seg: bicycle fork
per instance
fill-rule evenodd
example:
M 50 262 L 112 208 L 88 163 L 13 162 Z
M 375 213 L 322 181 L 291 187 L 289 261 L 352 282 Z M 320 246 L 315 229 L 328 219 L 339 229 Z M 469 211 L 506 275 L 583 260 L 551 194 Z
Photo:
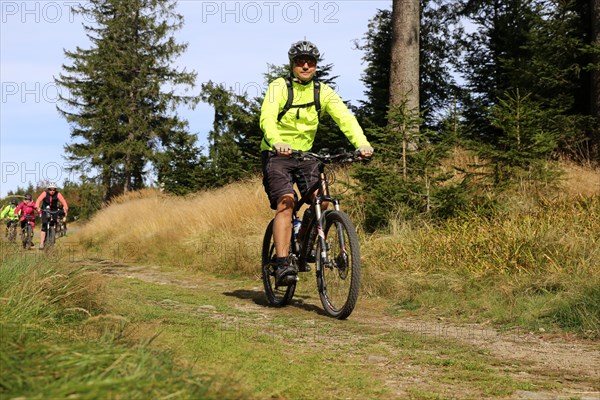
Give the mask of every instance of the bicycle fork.
M 319 273 L 322 266 L 329 266 L 331 262 L 329 253 L 330 247 L 326 240 L 325 234 L 326 222 L 324 215 L 321 210 L 321 202 L 317 200 L 315 204 L 315 214 L 317 222 L 317 234 L 321 251 L 319 255 L 321 262 L 317 266 L 317 270 Z M 340 245 L 340 254 L 347 257 L 347 253 L 344 232 L 344 230 L 341 224 L 336 223 L 335 228 L 337 232 L 338 241 L 337 245 Z M 334 210 L 340 211 L 339 199 L 330 199 L 334 206 Z

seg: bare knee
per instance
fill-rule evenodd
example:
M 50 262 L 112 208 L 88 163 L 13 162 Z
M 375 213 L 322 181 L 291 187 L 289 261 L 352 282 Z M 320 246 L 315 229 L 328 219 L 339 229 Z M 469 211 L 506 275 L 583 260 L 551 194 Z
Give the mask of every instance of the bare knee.
M 282 196 L 278 199 L 277 206 L 277 214 L 283 214 L 285 215 L 289 213 L 290 217 L 294 207 L 294 199 L 293 195 L 289 194 L 287 194 Z

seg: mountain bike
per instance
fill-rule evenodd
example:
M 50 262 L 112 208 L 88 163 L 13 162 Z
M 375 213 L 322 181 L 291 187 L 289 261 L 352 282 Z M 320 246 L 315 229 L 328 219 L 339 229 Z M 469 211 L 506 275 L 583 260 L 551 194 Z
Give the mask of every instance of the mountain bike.
M 44 249 L 47 249 L 55 244 L 56 238 L 56 227 L 58 219 L 57 217 L 58 211 L 51 211 L 49 207 L 41 211 L 46 217 L 46 235 L 44 243 L 42 244 Z
M 57 237 L 62 237 L 66 236 L 66 224 L 63 220 L 64 217 L 61 217 L 59 214 L 58 218 L 56 230 L 57 232 Z
M 26 214 L 25 219 L 26 223 L 21 230 L 21 236 L 22 244 L 24 249 L 30 249 L 33 245 L 33 231 L 35 216 L 30 214 Z
M 360 284 L 360 252 L 359 243 L 355 228 L 349 216 L 340 210 L 339 199 L 331 197 L 329 192 L 330 180 L 325 171 L 325 165 L 349 163 L 368 160 L 360 158 L 356 152 L 348 152 L 337 154 L 318 154 L 310 152 L 293 151 L 292 156 L 302 159 L 315 159 L 319 164 L 319 179 L 301 200 L 295 202 L 292 217 L 293 226 L 288 259 L 289 263 L 299 272 L 307 272 L 311 270 L 309 263 L 315 263 L 317 287 L 324 310 L 327 315 L 339 319 L 346 319 L 352 312 L 358 299 Z M 291 302 L 297 285 L 297 279 L 284 286 L 278 286 L 276 279 L 276 253 L 273 238 L 273 229 L 274 219 L 268 225 L 265 232 L 262 249 L 262 278 L 267 299 L 271 306 L 285 306 Z M 309 210 L 305 211 L 300 230 L 297 228 L 299 220 L 297 213 L 304 204 L 311 205 Z M 333 204 L 333 210 L 321 210 L 324 202 Z M 315 199 L 310 200 L 316 191 Z
M 18 220 L 10 220 L 9 222 L 8 220 L 7 233 L 7 240 L 12 243 L 16 242 L 17 230 Z

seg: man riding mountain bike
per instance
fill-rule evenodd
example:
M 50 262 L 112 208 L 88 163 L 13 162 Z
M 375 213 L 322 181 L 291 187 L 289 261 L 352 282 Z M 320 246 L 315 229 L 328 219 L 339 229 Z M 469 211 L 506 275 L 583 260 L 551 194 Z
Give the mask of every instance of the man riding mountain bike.
M 18 204 L 17 199 L 13 198 L 8 205 L 4 208 L 0 214 L 0 219 L 7 220 L 6 227 L 6 237 L 8 237 L 9 230 L 12 224 L 16 225 L 19 218 L 15 214 L 14 212 Z
M 289 265 L 287 258 L 289 250 L 292 226 L 291 221 L 294 205 L 294 194 L 293 183 L 297 184 L 302 196 L 319 178 L 318 163 L 314 160 L 302 160 L 290 157 L 293 150 L 311 151 L 319 123 L 320 114 L 324 112 L 329 114 L 362 157 L 372 157 L 373 150 L 355 117 L 348 109 L 338 94 L 329 86 L 314 79 L 320 55 L 318 48 L 310 41 L 304 40 L 292 44 L 288 52 L 288 57 L 290 64 L 290 76 L 276 79 L 269 84 L 261 109 L 260 126 L 264 134 L 261 144 L 263 173 L 263 184 L 272 209 L 276 210 L 273 228 L 273 235 L 277 258 L 276 281 L 283 284 L 289 275 L 296 275 L 298 271 Z
M 42 210 L 58 211 L 58 203 L 63 204 L 64 218 L 65 222 L 68 214 L 68 204 L 60 192 L 57 189 L 56 183 L 48 183 L 47 190 L 41 193 L 38 197 L 35 204 L 36 208 L 41 215 L 42 219 L 42 227 L 40 233 L 40 242 L 39 249 L 43 250 L 46 236 L 47 226 L 49 215 L 46 213 L 42 213 Z

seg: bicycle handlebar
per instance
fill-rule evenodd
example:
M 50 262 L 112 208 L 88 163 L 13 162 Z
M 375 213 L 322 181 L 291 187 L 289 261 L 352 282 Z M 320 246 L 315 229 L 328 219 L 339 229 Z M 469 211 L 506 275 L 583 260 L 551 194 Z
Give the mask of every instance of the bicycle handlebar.
M 357 150 L 350 152 L 344 152 L 332 154 L 328 153 L 322 154 L 306 151 L 296 150 L 292 150 L 291 156 L 296 158 L 303 159 L 307 159 L 309 158 L 314 159 L 324 164 L 341 163 L 368 162 L 372 159 L 363 157 L 360 156 L 360 152 Z M 274 155 L 278 152 L 273 151 Z

